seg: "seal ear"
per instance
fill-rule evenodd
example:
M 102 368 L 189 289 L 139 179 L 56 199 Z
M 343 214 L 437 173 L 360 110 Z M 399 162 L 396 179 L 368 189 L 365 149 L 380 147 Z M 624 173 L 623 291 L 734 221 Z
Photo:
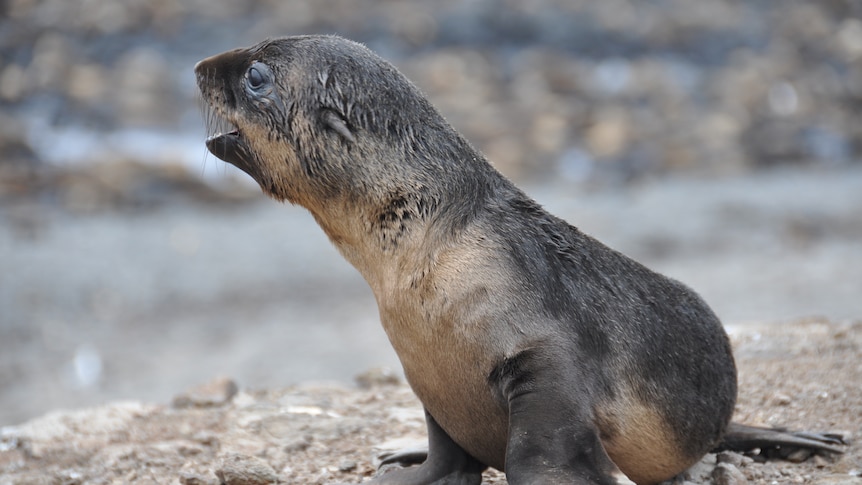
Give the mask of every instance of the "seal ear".
M 346 123 L 344 119 L 332 110 L 324 110 L 322 114 L 322 119 L 324 123 L 348 141 L 355 142 L 355 138 Z

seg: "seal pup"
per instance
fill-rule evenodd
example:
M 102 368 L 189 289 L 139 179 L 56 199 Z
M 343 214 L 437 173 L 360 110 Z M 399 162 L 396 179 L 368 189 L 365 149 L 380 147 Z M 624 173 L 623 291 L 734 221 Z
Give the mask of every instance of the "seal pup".
M 421 465 L 377 476 L 373 483 L 478 485 L 487 466 L 504 470 L 509 483 L 600 484 L 622 483 L 626 477 L 640 484 L 657 483 L 677 475 L 721 443 L 727 433 L 736 398 L 736 372 L 729 341 L 717 317 L 695 292 L 611 249 L 543 209 L 497 171 L 436 110 L 397 69 L 361 45 L 335 36 L 299 36 L 273 39 L 204 59 L 195 68 L 199 88 L 208 107 L 229 128 L 208 138 L 207 147 L 217 157 L 247 172 L 271 198 L 305 207 L 343 256 L 361 272 L 375 294 L 382 324 L 401 361 L 408 382 L 424 406 L 429 438 L 428 456 Z

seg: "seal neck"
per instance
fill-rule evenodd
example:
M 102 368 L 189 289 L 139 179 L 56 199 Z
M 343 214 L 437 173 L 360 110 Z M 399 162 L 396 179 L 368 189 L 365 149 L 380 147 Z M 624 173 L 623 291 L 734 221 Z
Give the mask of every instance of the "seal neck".
M 440 180 L 432 186 L 421 184 L 383 192 L 376 200 L 355 201 L 348 195 L 329 200 L 327 205 L 309 209 L 318 223 L 338 250 L 363 276 L 379 299 L 405 288 L 415 287 L 433 272 L 437 255 L 456 244 L 465 230 L 489 208 L 489 202 L 499 187 L 509 182 L 480 157 L 465 163 L 483 165 L 467 171 L 470 176 L 459 176 L 457 180 Z

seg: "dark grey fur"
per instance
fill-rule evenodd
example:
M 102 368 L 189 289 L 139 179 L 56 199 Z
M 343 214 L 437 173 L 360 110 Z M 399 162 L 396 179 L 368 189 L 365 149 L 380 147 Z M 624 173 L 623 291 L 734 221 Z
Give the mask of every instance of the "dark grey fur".
M 212 136 L 207 143 L 213 154 L 249 173 L 271 197 L 306 206 L 342 253 L 366 277 L 378 300 L 383 324 L 404 365 L 407 378 L 426 407 L 430 447 L 428 460 L 420 467 L 382 475 L 379 483 L 479 483 L 486 465 L 504 469 L 510 483 L 614 483 L 617 467 L 641 483 L 658 482 L 680 472 L 718 444 L 729 423 L 736 397 L 736 373 L 728 340 L 717 317 L 692 290 L 647 268 L 604 245 L 546 211 L 495 170 L 394 67 L 358 44 L 332 36 L 306 36 L 270 40 L 203 60 L 196 68 L 199 86 L 210 108 L 237 130 Z

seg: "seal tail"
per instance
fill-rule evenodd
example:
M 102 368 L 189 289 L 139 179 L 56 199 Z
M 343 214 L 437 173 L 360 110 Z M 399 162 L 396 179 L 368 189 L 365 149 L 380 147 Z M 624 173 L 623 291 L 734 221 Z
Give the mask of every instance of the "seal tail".
M 749 452 L 759 448 L 760 455 L 767 459 L 779 458 L 800 463 L 816 453 L 830 453 L 841 454 L 845 451 L 839 446 L 847 444 L 842 435 L 831 433 L 792 432 L 784 429 L 755 427 L 731 422 L 721 442 L 713 452 L 726 451 Z

